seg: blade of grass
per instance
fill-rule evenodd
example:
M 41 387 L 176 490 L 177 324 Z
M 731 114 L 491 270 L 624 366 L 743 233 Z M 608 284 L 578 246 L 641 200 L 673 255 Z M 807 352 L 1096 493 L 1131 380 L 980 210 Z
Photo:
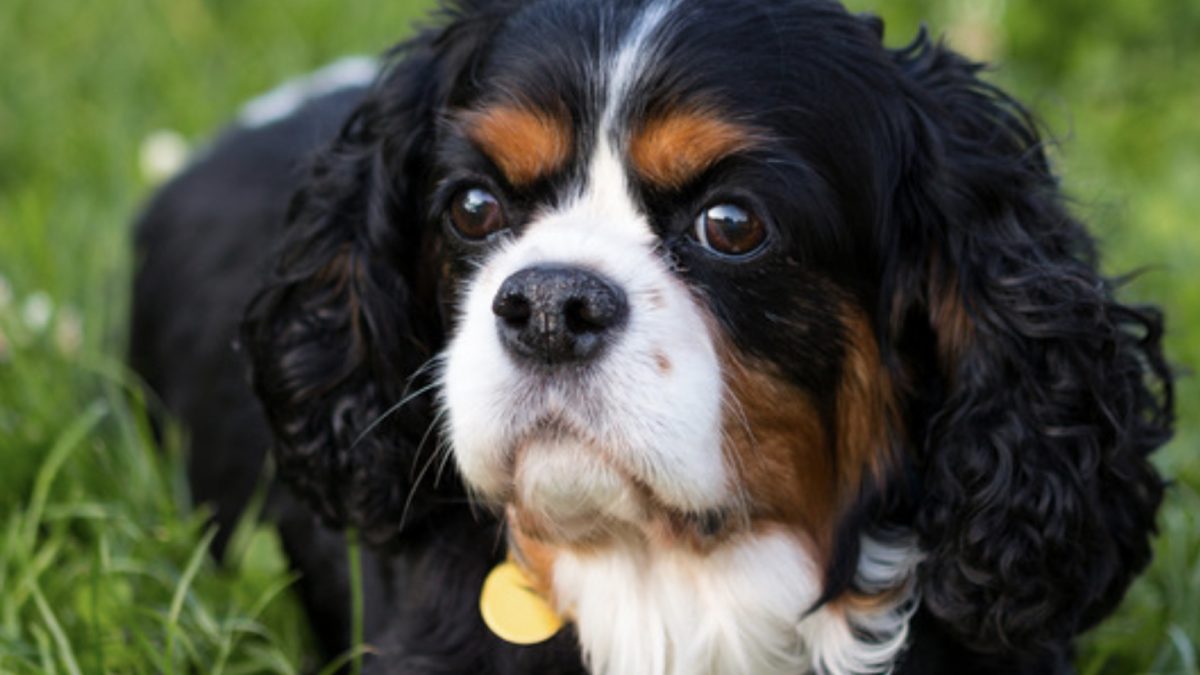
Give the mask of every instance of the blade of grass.
M 40 663 L 40 667 L 39 672 L 49 675 L 53 675 L 57 672 L 51 650 L 50 638 L 46 635 L 46 631 L 39 626 L 35 625 L 30 628 L 37 645 Z
M 257 675 L 268 672 L 278 673 L 282 675 L 296 675 L 297 671 L 277 650 L 266 649 L 253 644 L 247 651 L 251 657 L 245 664 L 235 669 L 230 670 L 229 675 L 237 675 L 250 674 Z
M 360 543 L 357 528 L 348 528 L 346 532 L 346 541 L 351 597 L 351 644 L 352 650 L 351 671 L 352 675 L 362 675 L 362 658 L 363 652 L 359 648 L 363 646 L 363 593 Z
M 24 561 L 25 569 L 19 583 L 14 588 L 11 593 L 7 594 L 6 601 L 10 610 L 16 615 L 21 609 L 29 598 L 36 581 L 58 558 L 59 554 L 63 547 L 63 539 L 55 538 L 48 541 L 30 558 Z
M 166 659 L 169 667 L 173 673 L 175 666 L 173 657 L 179 618 L 186 595 L 208 552 L 210 544 L 217 532 L 216 527 L 211 527 L 205 534 L 194 550 L 177 585 L 172 598 L 167 619 L 167 640 Z
M 83 675 L 76 660 L 72 646 L 68 637 L 59 623 L 54 613 L 45 599 L 35 581 L 31 581 L 30 585 L 33 598 L 39 612 L 57 647 L 64 667 L 70 675 Z
M 348 663 L 361 662 L 364 655 L 373 653 L 373 649 L 369 645 L 358 644 L 328 663 L 317 675 L 335 675 L 344 666 Z
M 89 607 L 88 636 L 92 646 L 91 654 L 94 668 L 97 673 L 105 672 L 105 651 L 101 633 L 99 611 L 100 577 L 105 566 L 103 557 L 104 549 L 103 543 L 105 539 L 101 538 L 101 544 L 94 549 L 89 581 L 90 587 Z
M 154 644 L 143 631 L 131 631 L 129 636 L 135 648 L 133 652 L 136 656 L 137 661 L 150 662 L 150 667 L 146 669 L 151 672 L 163 673 L 172 672 L 174 667 L 173 662 L 167 661 L 160 644 Z
M 52 447 L 37 474 L 27 510 L 23 535 L 21 542 L 27 552 L 34 549 L 43 511 L 55 478 L 72 451 L 76 449 L 106 414 L 106 407 L 100 400 L 91 404 L 60 436 Z
M 227 619 L 225 629 L 226 637 L 222 644 L 218 659 L 212 670 L 212 675 L 220 675 L 223 671 L 228 658 L 242 636 L 247 633 L 260 634 L 257 630 L 246 626 L 257 619 L 270 603 L 280 594 L 292 585 L 298 576 L 290 576 L 269 587 L 254 604 L 246 615 L 236 620 Z
M 1197 658 L 1195 646 L 1192 641 L 1180 626 L 1172 626 L 1168 632 L 1169 637 L 1173 644 L 1182 662 L 1183 672 L 1189 675 L 1194 675 L 1197 671 Z
M 3 545 L 0 549 L 0 589 L 8 588 L 7 581 L 10 567 L 17 573 L 19 562 L 17 558 L 18 541 L 21 533 L 21 522 L 18 513 L 12 513 L 9 518 L 5 528 Z M 0 620 L 4 634 L 14 635 L 18 633 L 17 607 L 10 593 L 2 593 L 0 597 L 0 605 L 3 609 L 0 613 Z

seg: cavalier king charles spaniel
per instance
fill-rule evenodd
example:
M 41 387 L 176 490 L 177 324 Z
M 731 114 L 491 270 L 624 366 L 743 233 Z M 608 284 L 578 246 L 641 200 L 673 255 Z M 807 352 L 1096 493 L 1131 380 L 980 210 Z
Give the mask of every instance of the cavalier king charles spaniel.
M 1068 211 L 1036 124 L 1018 102 L 979 77 L 980 67 L 921 34 L 905 49 L 884 48 L 882 23 L 825 0 L 461 0 L 444 9 L 440 24 L 390 52 L 371 81 L 293 88 L 294 109 L 242 120 L 218 139 L 152 201 L 139 226 L 131 354 L 135 367 L 191 432 L 189 472 L 194 498 L 214 508 L 218 555 L 268 465 L 266 513 L 278 526 L 307 611 L 327 655 L 348 647 L 349 598 L 342 528 L 353 527 L 366 543 L 367 632 L 373 672 L 674 674 L 1071 673 L 1072 639 L 1110 613 L 1147 560 L 1164 483 L 1147 458 L 1172 432 L 1171 377 L 1161 352 L 1162 320 L 1156 309 L 1122 304 L 1098 269 L 1091 235 Z M 502 563 L 516 571 L 518 591 L 559 622 L 542 635 L 513 640 L 486 622 L 485 578 Z

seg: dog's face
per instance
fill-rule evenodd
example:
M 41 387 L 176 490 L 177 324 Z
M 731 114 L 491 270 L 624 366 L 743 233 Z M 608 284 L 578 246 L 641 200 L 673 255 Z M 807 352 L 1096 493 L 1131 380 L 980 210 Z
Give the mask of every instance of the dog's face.
M 334 522 L 359 522 L 373 539 L 387 540 L 442 507 L 420 481 L 431 461 L 423 441 L 439 430 L 467 488 L 500 512 L 519 539 L 562 552 L 601 552 L 634 543 L 719 567 L 733 549 L 758 562 L 774 555 L 735 547 L 781 535 L 802 552 L 807 590 L 789 616 L 862 595 L 893 598 L 905 575 L 880 582 L 870 536 L 896 530 L 917 534 L 924 559 L 921 602 L 974 649 L 1019 651 L 1058 645 L 1110 610 L 1148 557 L 1146 541 L 1162 486 L 1145 456 L 1169 434 L 1170 386 L 1159 348 L 1160 321 L 1154 313 L 1120 305 L 1095 267 L 1086 230 L 1063 209 L 1036 130 L 1018 103 L 976 78 L 978 68 L 921 36 L 903 51 L 883 48 L 879 23 L 823 1 L 689 0 L 479 2 L 461 6 L 448 27 L 421 37 L 379 82 L 316 168 L 296 203 L 278 276 L 250 309 L 245 334 L 285 478 Z M 428 397 L 404 395 L 432 361 L 440 367 Z
M 880 283 L 871 243 L 878 214 L 871 183 L 893 169 L 876 156 L 885 101 L 852 95 L 871 86 L 835 57 L 883 62 L 885 55 L 855 18 L 734 3 L 646 3 L 531 6 L 508 20 L 440 126 L 432 217 L 456 260 L 444 284 L 454 316 L 441 380 L 450 445 L 465 481 L 493 503 L 506 504 L 525 529 L 547 539 L 593 545 L 627 527 L 676 545 L 704 544 L 740 528 L 775 522 L 802 530 L 823 548 L 864 480 L 882 477 L 895 423 L 888 372 L 882 371 L 870 308 Z M 779 18 L 793 23 L 785 40 L 762 40 Z M 542 50 L 583 40 L 586 48 Z M 858 49 L 832 45 L 859 40 Z

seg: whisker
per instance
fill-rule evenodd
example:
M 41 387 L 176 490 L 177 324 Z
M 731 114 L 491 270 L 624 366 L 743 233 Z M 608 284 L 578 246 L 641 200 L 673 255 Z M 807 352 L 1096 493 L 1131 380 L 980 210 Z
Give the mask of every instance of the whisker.
M 749 442 L 752 450 L 757 450 L 758 442 L 743 406 L 738 398 L 729 392 L 722 396 L 722 408 L 727 409 L 736 419 Z M 734 439 L 733 433 L 737 430 L 728 430 L 722 429 L 721 434 L 724 441 L 732 443 Z M 738 469 L 745 471 L 740 455 L 735 452 L 730 454 Z
M 507 525 L 504 519 L 501 519 L 500 526 L 496 528 L 495 538 L 493 542 L 493 550 L 503 550 L 507 553 L 507 540 L 506 536 L 507 530 Z M 502 545 L 504 549 L 500 549 Z
M 448 440 L 442 438 L 437 451 L 442 454 L 442 459 L 439 465 L 434 481 L 435 490 L 439 485 L 445 469 L 447 465 L 452 457 L 452 449 Z
M 433 452 L 425 463 L 413 482 L 405 501 L 399 521 L 399 529 L 403 528 L 406 518 L 418 489 L 421 481 L 437 456 L 437 452 Z M 424 435 L 418 445 L 414 454 L 414 466 L 424 445 L 442 413 L 439 412 L 428 427 Z
M 363 429 L 351 444 L 350 449 L 352 450 L 381 424 L 407 404 L 424 394 L 437 387 L 438 382 L 433 382 L 404 397 L 401 400 L 384 411 Z
M 410 395 L 410 389 L 417 379 L 427 372 L 430 367 L 435 365 L 442 360 L 443 354 L 436 354 L 427 360 L 420 366 L 406 379 L 405 386 L 400 395 L 401 401 L 385 410 L 363 429 L 351 444 L 350 449 L 354 449 L 359 443 L 385 420 L 407 403 L 425 393 L 431 388 L 436 386 L 436 381 L 431 383 Z
M 421 451 L 429 437 L 445 413 L 444 408 L 436 413 L 430 422 L 422 436 L 414 452 L 409 473 L 410 482 L 414 480 L 413 475 L 415 469 L 420 456 Z M 436 457 L 437 451 L 436 446 L 425 466 Z M 417 483 L 414 481 L 414 489 Z
M 479 523 L 481 519 L 479 511 L 480 503 L 480 498 L 475 488 L 467 484 L 467 498 L 469 509 L 473 519 Z

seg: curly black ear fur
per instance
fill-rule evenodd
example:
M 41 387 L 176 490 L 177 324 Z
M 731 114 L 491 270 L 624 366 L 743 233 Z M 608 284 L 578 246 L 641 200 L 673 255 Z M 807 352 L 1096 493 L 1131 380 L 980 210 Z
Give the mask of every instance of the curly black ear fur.
M 896 302 L 888 311 L 898 329 L 911 332 L 915 314 L 930 345 L 926 355 L 942 385 L 931 397 L 933 414 L 918 435 L 923 491 L 915 523 L 928 557 L 922 568 L 921 591 L 924 605 L 970 646 L 981 651 L 1034 654 L 1059 647 L 1114 609 L 1134 576 L 1147 564 L 1163 482 L 1146 458 L 1172 434 L 1172 382 L 1161 350 L 1162 318 L 1154 308 L 1126 306 L 1114 299 L 1114 283 L 1099 275 L 1091 237 L 1065 208 L 1035 124 L 1019 103 L 977 77 L 980 68 L 921 35 L 893 57 L 902 75 L 915 130 L 910 149 L 914 157 L 901 181 L 896 217 L 901 264 L 890 271 Z
M 401 406 L 404 395 L 422 390 L 421 369 L 442 345 L 441 325 L 432 299 L 414 295 L 431 293 L 417 279 L 424 238 L 426 162 L 439 111 L 456 77 L 467 68 L 488 32 L 485 15 L 459 15 L 445 29 L 427 32 L 394 52 L 395 60 L 329 146 L 314 159 L 306 184 L 294 198 L 274 274 L 249 306 L 242 327 L 242 343 L 251 360 L 253 384 L 275 433 L 273 453 L 281 477 L 332 526 L 358 526 L 369 542 L 384 543 L 431 509 L 435 499 L 429 484 L 415 485 L 437 449 L 430 396 L 415 395 Z M 444 489 L 454 490 L 457 481 L 449 480 Z

